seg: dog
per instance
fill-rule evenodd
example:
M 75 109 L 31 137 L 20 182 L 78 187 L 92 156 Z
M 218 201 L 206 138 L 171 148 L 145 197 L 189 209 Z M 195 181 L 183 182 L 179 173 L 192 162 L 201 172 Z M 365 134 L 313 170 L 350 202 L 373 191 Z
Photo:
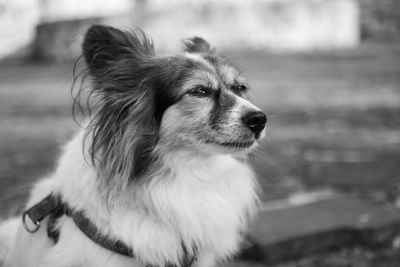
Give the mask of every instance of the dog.
M 23 217 L 4 222 L 0 230 L 0 249 L 3 253 L 3 267 L 22 267 L 134 266 L 149 267 L 212 267 L 237 253 L 249 222 L 257 212 L 259 200 L 259 187 L 254 173 L 248 163 L 248 155 L 264 135 L 267 116 L 249 101 L 249 85 L 238 70 L 204 40 L 198 37 L 185 40 L 182 54 L 175 56 L 156 56 L 152 41 L 141 31 L 123 31 L 109 26 L 93 25 L 86 31 L 82 46 L 83 56 L 91 83 L 90 88 L 80 88 L 79 95 L 86 95 L 90 107 L 86 122 L 65 147 L 54 174 L 40 181 L 34 186 Z

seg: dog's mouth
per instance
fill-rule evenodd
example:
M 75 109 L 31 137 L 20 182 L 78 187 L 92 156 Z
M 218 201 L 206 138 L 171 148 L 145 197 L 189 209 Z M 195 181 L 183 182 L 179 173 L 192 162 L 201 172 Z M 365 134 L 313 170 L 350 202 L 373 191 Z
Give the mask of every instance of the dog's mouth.
M 247 141 L 233 141 L 221 142 L 208 140 L 206 143 L 213 144 L 227 148 L 238 149 L 243 149 L 250 148 L 255 142 L 255 140 Z
M 238 148 L 247 148 L 251 147 L 254 143 L 254 141 L 241 142 L 237 141 L 235 142 L 226 142 L 220 143 L 218 144 L 225 147 Z

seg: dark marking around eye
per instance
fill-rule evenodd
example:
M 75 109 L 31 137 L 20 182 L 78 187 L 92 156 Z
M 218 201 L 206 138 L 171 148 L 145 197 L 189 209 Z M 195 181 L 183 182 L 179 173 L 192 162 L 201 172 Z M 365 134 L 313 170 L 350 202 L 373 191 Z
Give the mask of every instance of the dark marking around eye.
M 201 85 L 198 85 L 188 91 L 188 94 L 192 96 L 199 97 L 209 97 L 215 95 L 216 92 L 212 88 Z
M 238 84 L 236 83 L 230 86 L 231 92 L 232 90 L 235 94 L 239 94 L 240 95 L 246 93 L 248 91 L 248 87 L 247 86 L 243 84 Z

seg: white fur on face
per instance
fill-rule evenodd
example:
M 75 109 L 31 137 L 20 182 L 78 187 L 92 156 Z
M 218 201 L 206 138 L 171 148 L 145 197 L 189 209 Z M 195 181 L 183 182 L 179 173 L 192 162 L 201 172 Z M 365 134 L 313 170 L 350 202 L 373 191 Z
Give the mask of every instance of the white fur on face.
M 223 65 L 218 66 L 218 71 L 221 76 L 226 84 L 232 84 L 239 79 L 239 75 L 236 69 L 235 69 L 231 66 L 225 64 L 221 64 Z
M 197 62 L 201 63 L 204 67 L 210 71 L 215 71 L 215 67 L 213 65 L 198 54 L 190 53 L 185 53 L 185 57 Z

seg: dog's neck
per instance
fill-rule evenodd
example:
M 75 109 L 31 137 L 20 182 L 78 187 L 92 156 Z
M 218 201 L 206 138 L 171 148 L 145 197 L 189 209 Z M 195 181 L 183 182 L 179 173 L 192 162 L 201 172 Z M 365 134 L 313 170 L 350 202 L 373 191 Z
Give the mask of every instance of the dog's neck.
M 162 264 L 168 261 L 177 263 L 182 256 L 182 241 L 191 254 L 191 248 L 197 248 L 201 252 L 213 251 L 220 259 L 231 255 L 237 248 L 241 237 L 240 233 L 246 226 L 248 217 L 252 215 L 257 203 L 256 184 L 253 173 L 247 165 L 228 155 L 221 155 L 196 157 L 192 154 L 178 154 L 166 156 L 164 160 L 163 169 L 153 173 L 156 174 L 138 188 L 132 188 L 121 193 L 123 201 L 110 205 L 99 190 L 99 178 L 95 169 L 86 162 L 82 154 L 82 144 L 83 134 L 79 133 L 67 146 L 56 173 L 57 181 L 56 190 L 70 206 L 78 210 L 82 210 L 104 234 L 121 240 L 132 247 L 138 257 L 147 262 Z

